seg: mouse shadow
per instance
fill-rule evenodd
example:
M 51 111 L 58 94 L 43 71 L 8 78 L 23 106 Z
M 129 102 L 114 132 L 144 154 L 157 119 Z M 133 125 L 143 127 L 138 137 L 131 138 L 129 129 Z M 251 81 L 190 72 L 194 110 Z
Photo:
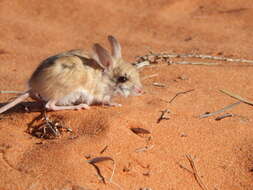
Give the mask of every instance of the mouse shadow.
M 36 112 L 40 112 L 44 110 L 44 107 L 45 103 L 43 102 L 21 102 L 3 113 L 1 114 L 5 114 L 20 113 L 27 113 Z M 7 102 L 5 103 L 0 103 L 0 108 L 5 105 L 8 104 Z

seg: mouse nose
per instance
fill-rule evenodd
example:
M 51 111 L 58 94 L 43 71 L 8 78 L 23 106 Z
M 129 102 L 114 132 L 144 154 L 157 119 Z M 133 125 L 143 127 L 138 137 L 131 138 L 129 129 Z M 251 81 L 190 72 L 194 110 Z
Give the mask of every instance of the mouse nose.
M 145 91 L 143 91 L 142 87 L 135 87 L 135 90 L 138 95 L 144 94 L 142 93 Z

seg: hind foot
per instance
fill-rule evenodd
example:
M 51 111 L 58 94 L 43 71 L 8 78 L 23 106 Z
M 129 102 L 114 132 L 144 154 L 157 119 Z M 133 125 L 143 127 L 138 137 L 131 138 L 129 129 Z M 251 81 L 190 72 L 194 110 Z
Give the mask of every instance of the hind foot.
M 87 104 L 72 105 L 70 106 L 60 106 L 56 105 L 56 101 L 51 101 L 51 100 L 47 102 L 45 106 L 46 108 L 46 109 L 54 111 L 63 110 L 77 110 L 84 109 L 88 109 L 91 107 Z

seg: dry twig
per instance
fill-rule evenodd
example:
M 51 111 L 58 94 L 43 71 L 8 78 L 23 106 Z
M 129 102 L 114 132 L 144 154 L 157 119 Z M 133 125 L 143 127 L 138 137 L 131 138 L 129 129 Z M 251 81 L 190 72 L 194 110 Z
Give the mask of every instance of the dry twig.
M 230 92 L 226 90 L 220 90 L 221 92 L 231 97 L 241 101 L 242 102 L 243 102 L 252 106 L 253 106 L 253 101 L 247 100 L 243 98 L 236 94 Z
M 168 102 L 171 103 L 172 103 L 174 99 L 178 96 L 182 94 L 186 94 L 186 93 L 194 91 L 196 89 L 192 89 L 190 90 L 189 90 L 181 92 L 176 93 L 176 95 Z
M 216 118 L 214 119 L 217 121 L 221 120 L 228 117 L 233 117 L 233 114 L 229 113 L 226 113 L 226 114 L 219 116 Z
M 111 160 L 113 162 L 114 166 L 115 164 L 114 160 L 110 157 L 98 157 L 91 159 L 87 161 L 87 162 L 93 166 L 96 170 L 98 176 L 101 181 L 105 184 L 106 184 L 106 183 L 105 179 L 101 173 L 101 172 L 97 165 L 95 164 L 97 163 L 109 160 Z M 113 173 L 114 175 L 114 170 Z M 112 176 L 111 177 L 112 179 Z
M 93 165 L 93 166 L 96 170 L 98 176 L 103 183 L 106 184 L 106 183 L 105 179 L 101 173 L 100 169 L 99 169 L 97 165 L 96 167 L 96 163 L 97 163 L 110 160 L 111 161 L 113 162 L 113 168 L 112 173 L 110 177 L 109 182 L 110 183 L 115 185 L 121 189 L 122 189 L 121 186 L 113 181 L 113 177 L 115 172 L 116 166 L 116 164 L 114 160 L 110 157 L 98 157 L 91 159 L 87 161 L 89 164 Z
M 155 82 L 154 84 L 153 82 L 153 85 L 159 87 L 163 88 L 167 86 L 164 84 Z
M 232 62 L 249 63 L 253 64 L 253 60 L 242 59 L 234 58 L 223 57 L 207 55 L 187 54 L 179 54 L 161 53 L 152 53 L 142 56 L 138 56 L 137 58 L 137 62 L 141 62 L 147 60 L 156 59 L 160 59 L 177 58 L 196 58 L 205 59 L 221 61 Z
M 192 171 L 188 169 L 180 164 L 179 163 L 180 168 L 184 169 L 193 175 L 196 181 L 202 190 L 208 190 L 208 189 L 204 183 L 203 183 L 201 178 L 198 174 L 197 170 L 195 166 L 195 164 L 193 160 L 190 155 L 186 155 L 186 157 L 189 162 L 192 169 Z
M 240 104 L 241 102 L 240 101 L 235 103 L 234 103 L 227 106 L 217 111 L 210 113 L 206 113 L 199 116 L 199 118 L 204 118 L 212 116 L 223 112 L 236 106 Z
M 219 65 L 219 63 L 215 63 L 205 62 L 194 62 L 184 61 L 178 62 L 179 61 L 175 62 L 169 62 L 169 64 L 174 64 L 189 65 L 203 65 L 210 66 L 215 65 L 213 66 Z
M 162 109 L 160 117 L 157 119 L 157 124 L 161 122 L 163 120 L 169 120 L 170 118 L 169 117 L 165 117 L 165 113 L 166 114 L 171 112 L 167 109 L 163 110 Z
M 153 75 L 149 75 L 147 76 L 142 78 L 142 80 L 145 80 L 150 78 L 157 77 L 159 75 L 157 74 L 151 74 Z
M 100 154 L 102 154 L 107 150 L 108 146 L 107 144 L 100 152 Z

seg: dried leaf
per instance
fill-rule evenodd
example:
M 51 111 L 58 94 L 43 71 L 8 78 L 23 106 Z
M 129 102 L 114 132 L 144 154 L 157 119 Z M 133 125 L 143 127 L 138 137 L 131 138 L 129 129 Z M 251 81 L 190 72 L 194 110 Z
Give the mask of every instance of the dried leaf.
M 87 162 L 92 165 L 95 169 L 100 180 L 105 184 L 106 184 L 105 178 L 104 177 L 101 173 L 100 169 L 99 168 L 96 164 L 97 163 L 110 160 L 112 161 L 114 166 L 111 177 L 110 178 L 110 182 L 112 182 L 112 178 L 114 174 L 116 165 L 114 160 L 110 157 L 96 157 L 94 158 L 87 161 Z
M 95 164 L 101 162 L 110 160 L 114 162 L 114 160 L 110 157 L 96 157 L 94 158 L 86 161 L 91 164 Z
M 138 135 L 151 134 L 149 131 L 143 128 L 131 128 L 131 131 Z

